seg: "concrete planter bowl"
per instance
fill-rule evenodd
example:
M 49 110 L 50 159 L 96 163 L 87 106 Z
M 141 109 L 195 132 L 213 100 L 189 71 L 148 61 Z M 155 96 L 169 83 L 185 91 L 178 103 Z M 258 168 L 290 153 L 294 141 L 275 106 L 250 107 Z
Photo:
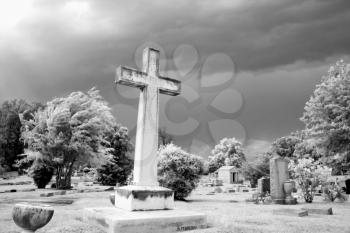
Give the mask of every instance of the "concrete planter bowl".
M 26 203 L 19 203 L 14 206 L 12 214 L 13 219 L 17 226 L 21 227 L 24 231 L 22 231 L 22 233 L 29 232 L 34 232 L 38 229 L 46 225 L 51 219 L 54 213 L 54 209 L 51 206 L 42 204 Z

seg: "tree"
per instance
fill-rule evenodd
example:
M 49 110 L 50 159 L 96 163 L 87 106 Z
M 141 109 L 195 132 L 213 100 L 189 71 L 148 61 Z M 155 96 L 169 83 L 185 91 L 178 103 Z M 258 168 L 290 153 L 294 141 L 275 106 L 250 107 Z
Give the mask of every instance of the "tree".
M 319 160 L 322 155 L 319 152 L 317 148 L 315 140 L 312 138 L 308 138 L 310 139 L 304 139 L 299 143 L 295 145 L 294 155 L 293 153 L 294 160 L 304 158 L 311 158 L 317 160 Z
M 105 155 L 109 153 L 107 149 L 109 145 L 105 138 L 112 134 L 116 123 L 111 111 L 106 102 L 94 87 L 86 93 L 80 92 L 72 92 L 69 96 L 62 98 L 57 98 L 47 103 L 47 107 L 43 110 L 37 111 L 33 119 L 26 122 L 26 128 L 22 135 L 31 150 L 38 151 L 43 155 L 45 160 L 50 161 L 51 165 L 55 168 L 56 180 L 56 187 L 62 189 L 66 189 L 71 187 L 71 177 L 73 169 L 76 164 L 92 161 L 95 163 L 104 161 Z
M 330 67 L 327 76 L 323 77 L 321 84 L 318 84 L 313 94 L 305 106 L 305 111 L 301 119 L 305 125 L 305 130 L 307 134 L 308 138 L 312 138 L 316 140 L 316 144 L 319 151 L 322 151 L 322 160 L 328 165 L 333 168 L 334 174 L 343 174 L 350 169 L 350 84 L 350 64 L 347 64 L 340 60 L 335 65 Z
M 294 152 L 297 144 L 301 143 L 301 139 L 295 135 L 290 135 L 288 136 L 287 136 L 279 138 L 273 142 L 271 152 L 274 153 L 275 153 L 282 157 L 292 158 L 294 156 Z
M 168 144 L 165 146 L 161 146 L 159 150 L 158 169 L 158 180 L 161 186 L 169 188 L 173 190 L 175 199 L 182 200 L 190 194 L 192 190 L 196 188 L 199 182 L 200 176 L 203 170 L 203 164 L 201 158 L 198 156 L 190 154 L 186 152 L 179 147 L 173 144 Z
M 212 151 L 210 156 L 209 157 L 209 171 L 210 173 L 214 172 L 221 167 L 225 165 L 231 166 L 235 166 L 238 168 L 240 168 L 245 160 L 245 156 L 242 149 L 242 144 L 234 138 L 223 138 L 218 145 L 216 145 Z
M 5 111 L 8 112 L 13 112 L 17 114 L 22 114 L 32 108 L 33 107 L 24 100 L 22 99 L 14 99 L 12 100 L 8 100 L 4 101 L 1 108 Z
M 33 118 L 34 114 L 38 109 L 43 108 L 43 105 L 40 103 L 35 103 L 29 104 L 25 101 L 21 99 L 22 100 L 13 99 L 15 100 L 8 100 L 3 103 L 0 110 L 0 149 L 1 147 L 0 156 L 0 164 L 3 164 L 6 168 L 11 170 L 16 169 L 14 163 L 18 155 L 23 153 L 24 147 L 23 143 L 21 139 L 22 123 L 23 119 L 28 120 Z
M 270 174 L 270 166 L 269 162 L 271 157 L 271 153 L 267 152 L 258 157 L 259 158 L 251 162 L 245 162 L 242 167 L 242 170 L 246 179 L 250 181 L 252 187 L 256 187 L 258 179 L 262 178 L 263 177 L 268 177 Z
M 0 111 L 0 151 L 1 149 L 0 156 L 1 164 L 8 169 L 15 169 L 14 165 L 18 154 L 22 154 L 24 149 L 23 144 L 20 139 L 21 137 L 21 122 L 18 114 L 12 111 L 9 111 L 2 109 Z
M 116 131 L 114 135 L 111 136 L 106 140 L 110 142 L 110 147 L 112 148 L 111 152 L 111 157 L 107 161 L 101 168 L 97 169 L 98 173 L 98 182 L 104 185 L 110 185 L 114 186 L 117 184 L 122 185 L 126 185 L 127 179 L 131 172 L 133 168 L 133 160 L 129 157 L 132 150 L 133 146 L 128 135 L 128 130 L 124 127 L 116 127 Z

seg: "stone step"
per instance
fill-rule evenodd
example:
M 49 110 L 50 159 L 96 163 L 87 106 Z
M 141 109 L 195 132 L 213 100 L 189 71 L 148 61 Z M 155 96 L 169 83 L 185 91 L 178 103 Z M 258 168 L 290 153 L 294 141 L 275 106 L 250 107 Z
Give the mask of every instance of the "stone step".
M 206 217 L 204 214 L 190 211 L 178 210 L 169 210 L 147 211 L 128 211 L 113 207 L 111 208 L 89 208 L 84 210 L 83 219 L 84 221 L 97 226 L 108 233 L 133 233 L 137 232 L 148 233 L 170 233 L 207 228 Z

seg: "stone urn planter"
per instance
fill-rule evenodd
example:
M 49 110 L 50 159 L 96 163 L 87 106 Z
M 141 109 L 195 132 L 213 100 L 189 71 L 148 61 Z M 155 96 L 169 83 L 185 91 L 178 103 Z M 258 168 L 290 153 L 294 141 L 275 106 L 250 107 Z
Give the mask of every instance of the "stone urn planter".
M 284 182 L 283 183 L 283 188 L 284 192 L 286 195 L 285 200 L 285 204 L 290 204 L 288 205 L 295 204 L 296 204 L 296 199 L 291 195 L 292 193 L 295 189 L 295 182 L 291 180 L 289 180 Z
M 51 206 L 42 204 L 24 203 L 19 203 L 14 206 L 12 214 L 13 219 L 17 226 L 21 227 L 23 229 L 22 233 L 33 232 L 34 232 L 38 229 L 46 225 L 51 219 L 54 213 L 54 209 Z
M 115 205 L 115 193 L 110 193 L 109 197 L 110 201 L 114 207 Z

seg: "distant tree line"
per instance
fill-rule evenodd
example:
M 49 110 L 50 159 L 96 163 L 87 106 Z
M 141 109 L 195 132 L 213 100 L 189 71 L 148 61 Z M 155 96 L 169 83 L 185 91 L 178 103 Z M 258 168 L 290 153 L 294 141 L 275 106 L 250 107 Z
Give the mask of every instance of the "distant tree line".
M 98 168 L 98 181 L 103 184 L 110 185 L 123 185 L 128 183 L 132 174 L 133 165 L 132 156 L 133 147 L 126 128 L 119 125 L 112 114 L 109 106 L 96 89 L 93 88 L 86 93 L 82 92 L 74 92 L 65 97 L 56 98 L 44 104 L 38 103 L 28 103 L 23 100 L 4 101 L 0 109 L 0 169 L 26 171 L 33 177 L 38 186 L 44 187 L 49 181 L 48 177 L 55 175 L 57 188 L 64 189 L 71 188 L 71 178 L 73 171 L 85 164 Z M 254 187 L 260 177 L 269 175 L 269 161 L 272 156 L 277 155 L 295 160 L 303 158 L 311 158 L 332 168 L 334 174 L 345 174 L 350 168 L 350 65 L 340 61 L 331 67 L 327 75 L 322 80 L 307 103 L 301 120 L 305 125 L 305 129 L 277 139 L 272 144 L 270 150 L 262 154 L 255 160 L 250 162 L 246 161 L 242 143 L 233 138 L 224 138 L 214 147 L 206 161 L 175 146 L 173 136 L 167 133 L 165 128 L 159 129 L 159 155 L 161 159 L 158 165 L 160 183 L 164 186 L 176 189 L 176 198 L 183 199 L 195 188 L 199 181 L 199 175 L 214 172 L 223 165 L 234 166 L 241 169 Z

